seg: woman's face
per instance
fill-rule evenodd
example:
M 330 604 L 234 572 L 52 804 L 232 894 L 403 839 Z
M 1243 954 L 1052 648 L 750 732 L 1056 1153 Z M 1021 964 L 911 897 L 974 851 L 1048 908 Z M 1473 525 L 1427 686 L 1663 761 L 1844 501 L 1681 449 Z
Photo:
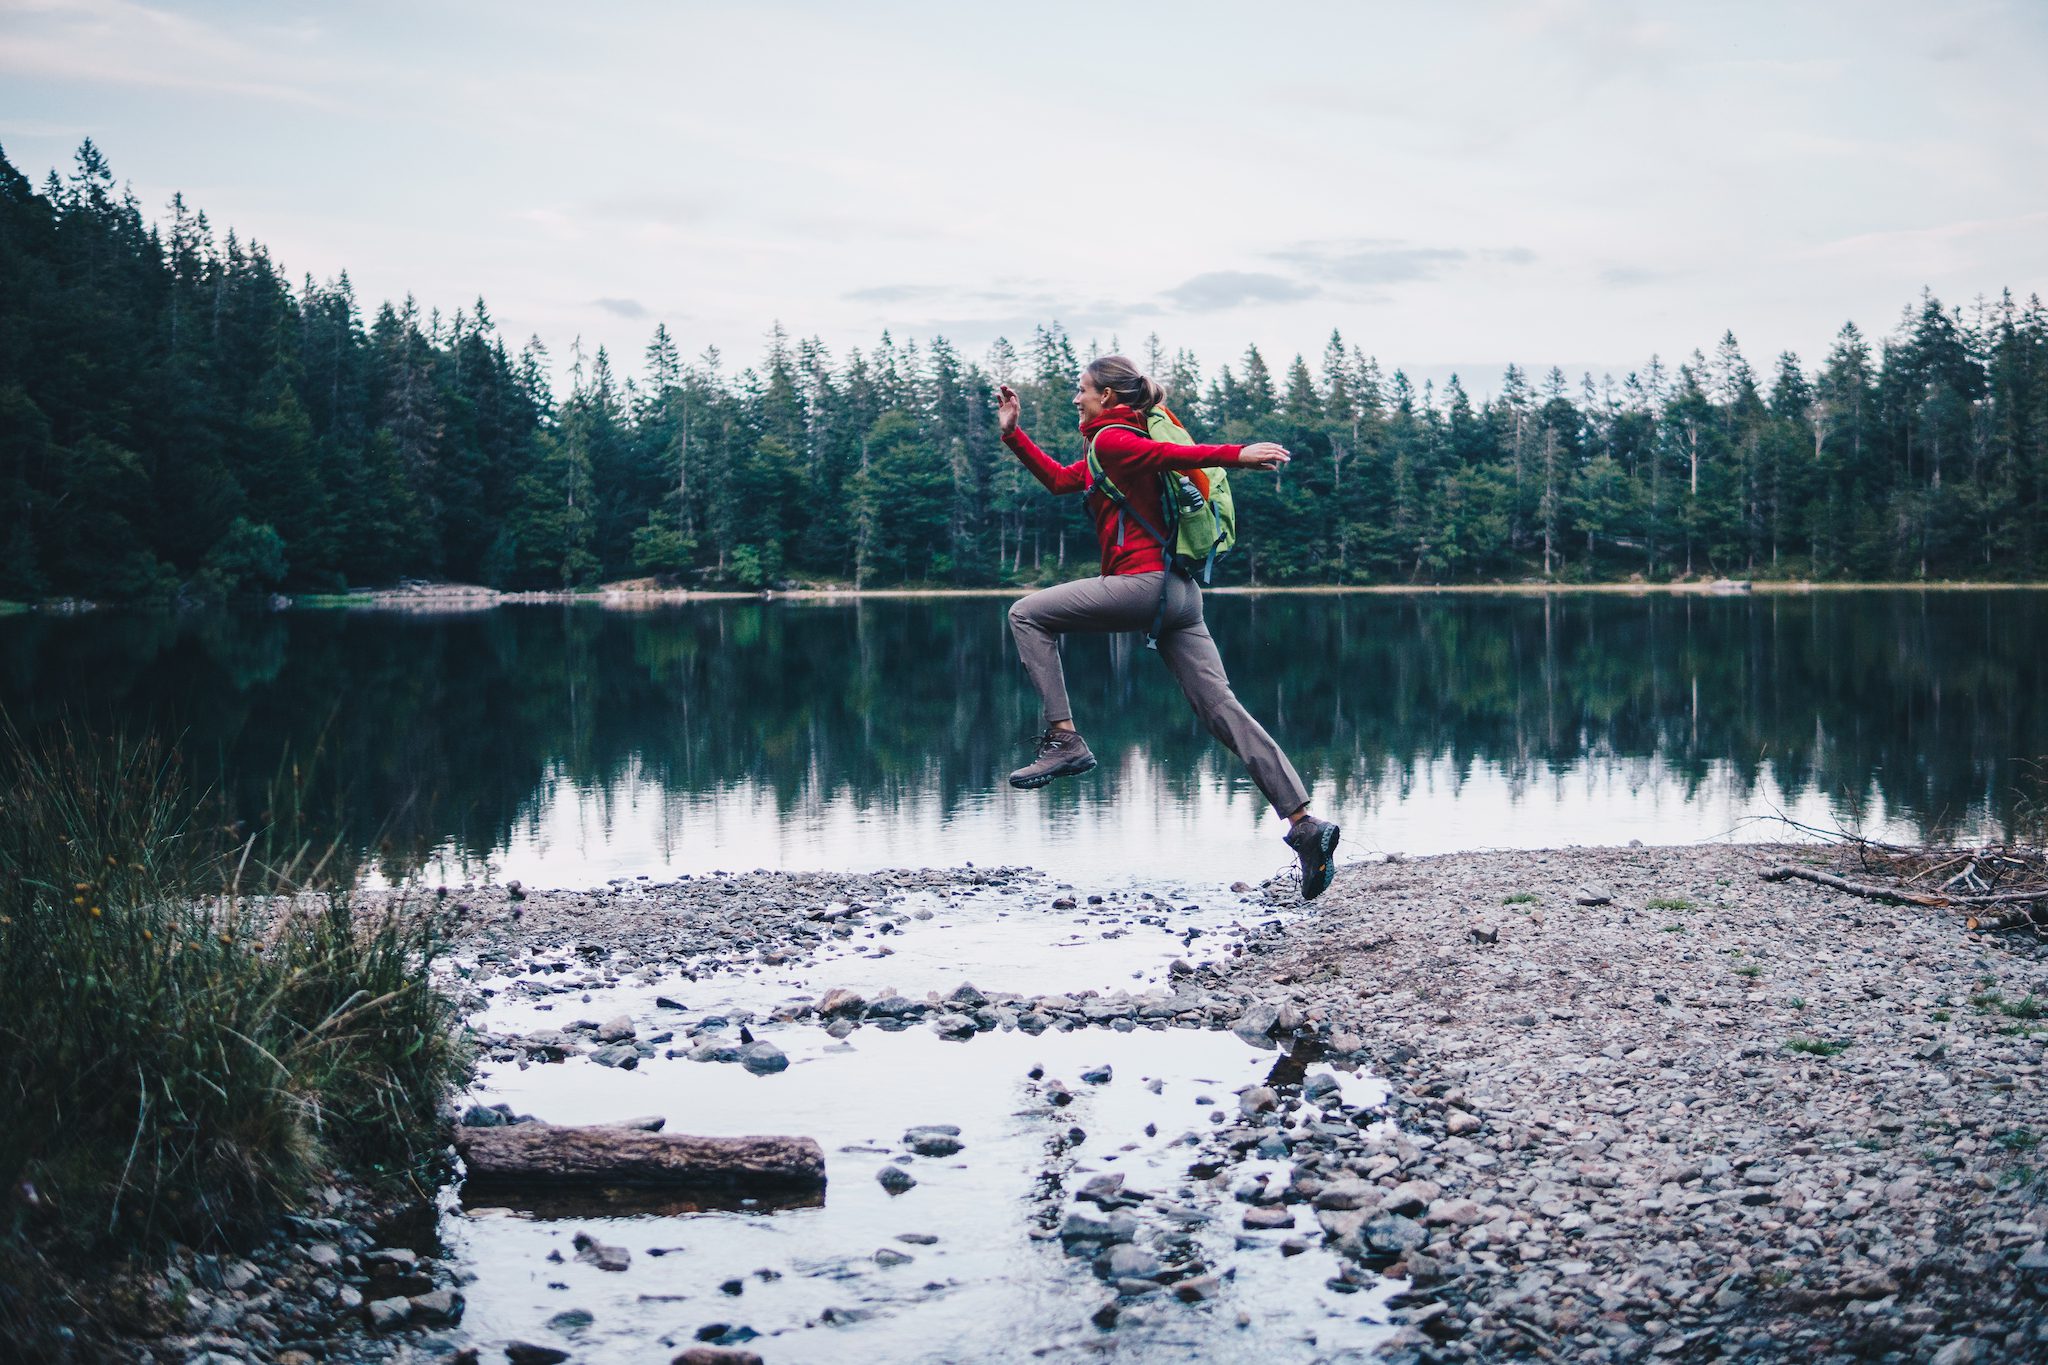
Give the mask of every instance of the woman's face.
M 1083 371 L 1073 402 L 1079 413 L 1080 420 L 1084 423 L 1100 416 L 1105 407 L 1113 404 L 1116 400 L 1108 391 L 1098 388 L 1090 375 Z

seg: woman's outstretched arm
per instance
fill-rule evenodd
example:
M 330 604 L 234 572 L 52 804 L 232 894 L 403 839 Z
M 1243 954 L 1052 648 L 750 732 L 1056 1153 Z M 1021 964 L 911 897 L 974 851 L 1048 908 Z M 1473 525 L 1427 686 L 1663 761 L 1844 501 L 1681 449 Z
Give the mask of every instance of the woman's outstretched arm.
M 1275 443 L 1263 442 L 1245 446 L 1229 445 L 1188 445 L 1153 440 L 1129 428 L 1107 427 L 1098 434 L 1094 448 L 1105 464 L 1127 472 L 1149 472 L 1198 469 L 1215 466 L 1273 469 L 1288 462 L 1288 453 Z
M 1063 466 L 1044 452 L 1020 428 L 1018 421 L 1021 404 L 1015 392 L 1005 385 L 1000 388 L 998 412 L 999 427 L 1004 443 L 1047 490 L 1056 494 L 1085 491 L 1087 484 L 1086 459 Z

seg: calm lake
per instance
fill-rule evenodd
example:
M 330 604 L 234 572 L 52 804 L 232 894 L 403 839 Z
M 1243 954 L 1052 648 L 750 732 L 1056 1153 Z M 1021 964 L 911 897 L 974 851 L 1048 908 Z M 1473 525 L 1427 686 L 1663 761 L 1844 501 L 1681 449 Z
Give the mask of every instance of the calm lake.
M 1196 725 L 1161 664 L 1132 637 L 1073 637 L 1066 658 L 1078 720 L 1103 764 L 1095 773 L 1030 794 L 1006 786 L 1037 725 L 1037 704 L 1015 659 L 1000 597 L 813 602 L 719 601 L 624 613 L 587 605 L 510 607 L 441 616 L 365 610 L 0 619 L 0 703 L 23 725 L 66 714 L 180 735 L 195 767 L 253 814 L 287 753 L 308 773 L 315 813 L 392 876 L 482 874 L 556 886 L 721 869 L 1018 863 L 1097 883 L 1253 881 L 1289 865 L 1281 827 L 1235 762 Z M 1240 696 L 1292 754 L 1322 811 L 1346 826 L 1340 862 L 1393 852 L 1783 837 L 1773 812 L 1887 838 L 1995 835 L 2030 817 L 2048 741 L 2048 592 L 1870 591 L 1722 598 L 1656 595 L 1212 595 L 1208 616 Z

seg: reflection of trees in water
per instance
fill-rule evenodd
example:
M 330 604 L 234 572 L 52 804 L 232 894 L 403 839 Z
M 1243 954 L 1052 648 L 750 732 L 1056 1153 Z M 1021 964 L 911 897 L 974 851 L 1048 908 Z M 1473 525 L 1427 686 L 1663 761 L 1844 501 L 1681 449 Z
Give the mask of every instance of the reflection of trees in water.
M 1036 724 L 1036 708 L 1010 646 L 1001 599 L 820 604 L 715 603 L 628 617 L 583 607 L 511 609 L 449 617 L 333 613 L 10 620 L 0 635 L 0 696 L 17 715 L 81 706 L 98 718 L 178 729 L 202 770 L 230 774 L 251 813 L 283 752 L 319 757 L 313 784 L 354 848 L 382 845 L 394 871 L 444 842 L 473 857 L 502 845 L 562 781 L 603 798 L 627 772 L 695 797 L 747 784 L 788 815 L 841 797 L 884 807 L 922 797 L 949 811 L 998 784 Z M 1729 771 L 1745 792 L 1766 774 L 1788 792 L 1814 787 L 1850 806 L 1876 796 L 1931 835 L 1969 819 L 2011 820 L 2020 760 L 2048 755 L 2048 681 L 2038 646 L 2048 602 L 2041 594 L 1870 592 L 1727 599 L 1663 597 L 1214 597 L 1209 615 L 1240 693 L 1322 790 L 1339 798 L 1397 792 L 1426 769 L 1533 784 L 1588 764 L 1629 774 L 1669 772 L 1690 796 L 1714 772 Z M 1175 795 L 1190 795 L 1209 772 L 1239 773 L 1199 729 L 1160 665 L 1128 637 L 1074 637 L 1067 650 L 1078 720 L 1100 751 L 1144 749 Z M 1072 786 L 1043 794 L 1058 805 L 1093 799 Z

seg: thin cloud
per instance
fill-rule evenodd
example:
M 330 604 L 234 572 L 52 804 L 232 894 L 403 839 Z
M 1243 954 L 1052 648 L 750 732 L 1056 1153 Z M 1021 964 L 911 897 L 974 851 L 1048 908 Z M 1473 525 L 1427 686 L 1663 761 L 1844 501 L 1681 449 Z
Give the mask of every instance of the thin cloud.
M 600 297 L 592 300 L 593 305 L 617 316 L 631 320 L 640 320 L 651 316 L 650 311 L 638 301 L 626 298 Z
M 1250 305 L 1295 302 L 1315 296 L 1319 291 L 1317 286 L 1274 274 L 1257 272 L 1217 271 L 1196 275 L 1175 288 L 1165 291 L 1163 297 L 1187 312 L 1208 312 Z
M 934 297 L 947 292 L 935 286 L 906 283 L 874 286 L 847 292 L 842 297 L 850 301 L 883 304 L 894 304 Z
M 23 29 L 0 38 L 0 69 L 44 80 L 69 80 L 98 85 L 122 85 L 254 98 L 330 110 L 340 109 L 342 104 L 299 83 L 285 84 L 271 77 L 282 67 L 306 76 L 314 74 L 302 51 L 283 54 L 262 51 L 186 15 L 123 0 L 87 0 L 61 7 L 45 4 L 11 4 L 6 7 L 26 22 Z

